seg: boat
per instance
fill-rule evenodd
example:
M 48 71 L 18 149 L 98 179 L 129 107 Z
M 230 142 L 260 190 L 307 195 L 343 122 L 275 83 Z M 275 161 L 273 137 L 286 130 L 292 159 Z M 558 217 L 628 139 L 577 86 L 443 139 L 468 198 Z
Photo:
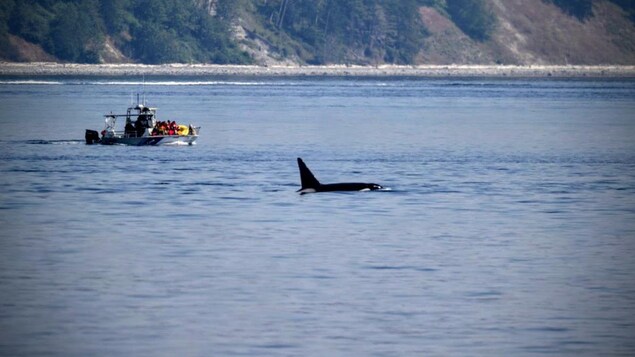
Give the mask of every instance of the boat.
M 86 144 L 146 146 L 167 145 L 193 145 L 198 137 L 200 128 L 189 124 L 188 125 L 178 124 L 174 121 L 159 121 L 157 118 L 157 108 L 148 107 L 144 104 L 140 103 L 137 95 L 137 105 L 128 108 L 126 114 L 114 114 L 112 113 L 104 115 L 105 119 L 105 128 L 100 133 L 94 130 L 87 129 L 85 135 Z M 125 118 L 125 125 L 123 130 L 117 130 L 116 126 L 118 118 Z

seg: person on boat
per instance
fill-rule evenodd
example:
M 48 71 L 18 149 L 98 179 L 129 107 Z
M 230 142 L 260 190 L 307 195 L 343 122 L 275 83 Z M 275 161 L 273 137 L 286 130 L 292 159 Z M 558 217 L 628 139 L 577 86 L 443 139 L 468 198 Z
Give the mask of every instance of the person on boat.
M 152 130 L 147 130 L 154 128 L 155 122 L 153 117 L 153 113 L 151 112 L 149 108 L 145 107 L 141 111 L 137 118 L 136 125 L 136 131 L 138 136 L 143 136 L 147 131 L 150 135 Z
M 175 135 L 174 124 L 174 122 L 170 121 L 169 120 L 167 125 L 168 131 L 168 135 Z
M 159 121 L 157 121 L 154 126 L 152 131 L 152 135 L 155 136 L 160 135 L 160 126 L 161 122 Z
M 135 121 L 135 126 L 136 136 L 139 137 L 143 136 L 143 134 L 145 130 L 145 120 L 143 119 L 137 119 L 136 123 Z M 141 118 L 141 116 L 138 117 Z
M 125 135 L 129 136 L 135 134 L 136 132 L 135 127 L 132 123 L 131 119 L 130 118 L 126 118 L 126 122 L 124 131 Z

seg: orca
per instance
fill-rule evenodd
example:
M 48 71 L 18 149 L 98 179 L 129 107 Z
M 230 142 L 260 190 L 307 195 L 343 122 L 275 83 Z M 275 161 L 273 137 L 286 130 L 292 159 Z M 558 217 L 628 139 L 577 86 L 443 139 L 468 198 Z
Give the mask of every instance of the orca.
M 370 191 L 382 189 L 382 186 L 374 183 L 344 183 L 322 184 L 318 181 L 306 165 L 301 158 L 297 158 L 300 173 L 301 183 L 301 189 L 297 191 L 301 194 L 309 193 L 322 192 L 347 191 Z

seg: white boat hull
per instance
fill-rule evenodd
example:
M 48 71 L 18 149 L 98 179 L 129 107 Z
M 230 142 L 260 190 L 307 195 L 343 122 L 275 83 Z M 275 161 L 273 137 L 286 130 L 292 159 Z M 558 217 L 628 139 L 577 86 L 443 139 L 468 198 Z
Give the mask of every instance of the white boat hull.
M 142 146 L 176 145 L 193 145 L 198 137 L 198 135 L 160 135 L 156 136 L 134 137 L 115 136 L 102 138 L 100 143 L 104 145 L 119 145 Z

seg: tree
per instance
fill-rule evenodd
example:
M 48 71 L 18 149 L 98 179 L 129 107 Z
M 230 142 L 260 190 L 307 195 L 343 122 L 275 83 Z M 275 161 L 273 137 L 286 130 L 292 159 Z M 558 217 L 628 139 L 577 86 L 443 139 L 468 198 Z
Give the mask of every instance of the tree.
M 489 39 L 496 26 L 496 18 L 490 7 L 486 4 L 484 0 L 447 0 L 447 10 L 452 19 L 461 30 L 470 37 L 479 41 L 485 41 Z
M 552 0 L 550 1 L 560 8 L 565 12 L 570 15 L 575 17 L 582 21 L 585 20 L 593 15 L 593 7 L 592 0 Z
M 635 1 L 631 0 L 610 0 L 613 2 L 624 9 L 629 16 L 630 20 L 634 22 L 635 22 Z
M 111 33 L 118 33 L 127 29 L 128 23 L 130 19 L 129 9 L 131 5 L 129 0 L 101 0 L 100 5 L 101 15 L 107 30 Z
M 18 1 L 13 8 L 9 22 L 9 28 L 10 32 L 36 44 L 43 44 L 47 39 L 49 31 L 49 22 L 53 15 L 48 11 L 37 3 L 33 2 Z
M 154 64 L 173 62 L 179 62 L 181 57 L 177 50 L 176 38 L 169 32 L 161 29 L 159 24 L 149 22 L 145 22 L 133 31 L 133 40 L 130 45 L 134 50 L 133 55 L 143 63 Z
M 394 25 L 394 34 L 389 44 L 392 49 L 390 55 L 391 59 L 389 62 L 401 64 L 407 64 L 414 63 L 421 47 L 420 45 L 426 32 L 419 16 L 417 0 L 387 0 L 390 17 Z
M 103 27 L 97 10 L 98 8 L 96 0 L 82 0 L 79 4 L 71 3 L 58 3 L 53 9 L 55 16 L 50 25 L 50 38 L 44 45 L 49 51 L 61 59 L 73 62 L 85 62 L 94 63 L 99 61 L 99 53 L 103 44 Z

